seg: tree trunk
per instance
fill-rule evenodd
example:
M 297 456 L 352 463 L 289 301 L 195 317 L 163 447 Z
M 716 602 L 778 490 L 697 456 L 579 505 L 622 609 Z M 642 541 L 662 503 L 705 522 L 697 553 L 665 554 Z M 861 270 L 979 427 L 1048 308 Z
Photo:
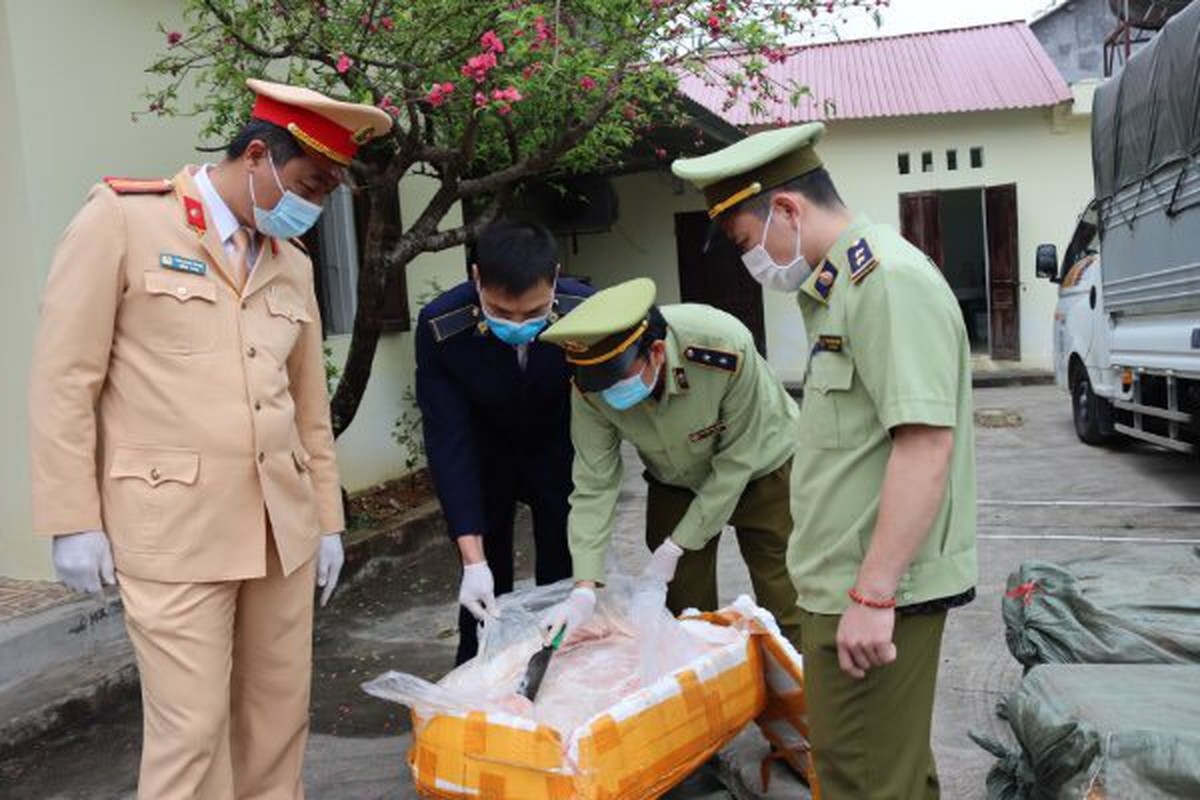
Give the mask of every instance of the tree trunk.
M 382 328 L 381 323 L 387 274 L 386 254 L 394 250 L 402 234 L 400 216 L 398 183 L 386 180 L 369 188 L 369 216 L 364 256 L 361 260 L 356 290 L 357 307 L 348 355 L 331 403 L 331 418 L 334 437 L 340 436 L 352 422 L 367 388 Z M 403 271 L 407 265 L 407 259 L 392 268 Z

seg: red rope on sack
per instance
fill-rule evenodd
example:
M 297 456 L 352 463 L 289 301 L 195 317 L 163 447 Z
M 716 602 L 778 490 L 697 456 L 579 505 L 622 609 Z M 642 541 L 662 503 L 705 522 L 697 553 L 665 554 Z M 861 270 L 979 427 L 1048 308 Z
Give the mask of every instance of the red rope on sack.
M 1015 587 L 1006 593 L 1006 597 L 1010 599 L 1021 599 L 1024 605 L 1028 606 L 1032 604 L 1034 595 L 1040 588 L 1035 580 L 1030 580 Z

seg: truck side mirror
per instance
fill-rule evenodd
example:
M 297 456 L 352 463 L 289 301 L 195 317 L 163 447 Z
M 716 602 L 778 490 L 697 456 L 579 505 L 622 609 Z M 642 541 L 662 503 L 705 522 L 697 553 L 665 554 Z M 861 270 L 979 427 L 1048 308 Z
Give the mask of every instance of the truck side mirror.
M 1042 244 L 1037 247 L 1035 269 L 1037 277 L 1046 279 L 1056 283 L 1059 282 L 1057 250 L 1055 244 Z

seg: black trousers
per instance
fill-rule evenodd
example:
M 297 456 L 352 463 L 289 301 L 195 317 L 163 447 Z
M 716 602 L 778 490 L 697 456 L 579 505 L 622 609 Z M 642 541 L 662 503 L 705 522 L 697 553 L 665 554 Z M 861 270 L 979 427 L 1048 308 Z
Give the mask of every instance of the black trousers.
M 484 486 L 484 509 L 486 529 L 483 533 L 484 553 L 494 578 L 496 596 L 512 592 L 514 580 L 514 558 L 513 531 L 516 502 L 524 502 L 531 508 L 535 551 L 535 580 L 538 585 L 553 583 L 572 576 L 572 564 L 567 539 L 567 523 L 571 486 L 569 481 L 563 482 L 561 470 L 544 471 L 531 469 L 535 480 L 510 475 L 507 480 L 499 476 Z M 455 665 L 461 664 L 475 656 L 478 648 L 477 622 L 466 608 L 459 606 L 459 643 Z

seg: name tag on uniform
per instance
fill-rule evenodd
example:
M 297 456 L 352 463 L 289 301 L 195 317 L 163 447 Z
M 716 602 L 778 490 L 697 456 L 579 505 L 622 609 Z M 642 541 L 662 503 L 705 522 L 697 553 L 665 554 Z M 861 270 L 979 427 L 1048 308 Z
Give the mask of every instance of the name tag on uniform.
M 717 422 L 712 425 L 690 433 L 688 437 L 690 442 L 697 443 L 720 433 L 724 431 L 726 427 L 725 423 L 721 422 Z
M 197 275 L 205 275 L 207 270 L 207 266 L 205 262 L 176 255 L 164 253 L 160 255 L 160 265 L 165 268 Z

